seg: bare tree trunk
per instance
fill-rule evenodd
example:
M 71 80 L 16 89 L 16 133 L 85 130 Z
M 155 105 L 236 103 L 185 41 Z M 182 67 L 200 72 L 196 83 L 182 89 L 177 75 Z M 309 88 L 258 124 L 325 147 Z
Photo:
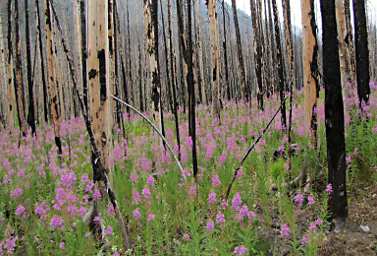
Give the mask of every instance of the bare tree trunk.
M 49 103 L 48 97 L 47 86 L 45 66 L 45 61 L 43 53 L 44 53 L 43 47 L 42 30 L 41 17 L 42 17 L 40 9 L 40 5 L 39 0 L 35 0 L 36 9 L 37 15 L 37 27 L 38 33 L 39 49 L 40 57 L 41 77 L 42 82 L 43 96 L 44 120 L 47 125 L 49 118 L 49 107 L 48 101 Z
M 171 0 L 168 0 L 168 31 L 170 54 L 170 67 L 172 74 L 172 86 L 173 108 L 173 112 L 175 124 L 176 135 L 178 150 L 178 155 L 179 161 L 181 158 L 181 147 L 179 125 L 178 106 L 176 88 L 176 82 L 175 69 L 175 62 L 173 45 L 172 24 L 172 11 Z
M 27 75 L 29 99 L 29 105 L 27 121 L 32 130 L 32 134 L 36 136 L 36 123 L 35 119 L 34 100 L 34 92 L 33 87 L 34 89 L 32 74 L 32 68 L 31 53 L 32 55 L 31 46 L 30 30 L 29 25 L 29 2 L 30 1 L 26 0 L 24 1 L 25 11 L 25 23 L 26 45 L 26 51 Z
M 229 80 L 228 54 L 227 43 L 227 31 L 226 27 L 227 21 L 225 13 L 225 0 L 223 0 L 222 3 L 223 24 L 223 31 L 224 37 L 223 41 L 224 55 L 224 64 L 225 76 L 226 94 L 227 100 L 230 101 L 231 99 L 231 90 Z
M 308 130 L 311 137 L 312 144 L 314 148 L 317 148 L 317 101 L 319 85 L 318 80 L 318 66 L 317 62 L 318 54 L 318 46 L 316 36 L 316 30 L 314 8 L 314 0 L 302 0 L 301 5 L 303 16 L 302 14 L 303 34 L 303 55 L 304 77 L 304 89 L 306 121 L 306 127 Z
M 292 138 L 291 133 L 292 129 L 293 95 L 293 88 L 295 88 L 294 65 L 295 62 L 294 57 L 292 34 L 291 27 L 292 29 L 291 18 L 291 13 L 290 0 L 283 0 L 284 25 L 285 38 L 287 47 L 288 65 L 288 73 L 289 95 L 289 103 L 288 138 L 288 145 L 290 146 L 292 143 Z M 291 158 L 291 150 L 288 151 L 289 159 L 289 170 L 291 170 L 291 163 L 292 165 Z
M 354 82 L 352 76 L 352 70 L 350 50 L 348 42 L 349 38 L 348 37 L 349 33 L 347 30 L 347 24 L 346 11 L 347 9 L 346 4 L 350 5 L 348 0 L 336 0 L 337 29 L 339 40 L 339 47 L 340 65 L 343 94 L 348 100 L 345 101 L 351 104 L 351 105 L 346 104 L 345 108 L 349 114 L 351 110 L 355 108 L 356 105 L 354 104 L 355 96 L 356 96 L 354 92 L 355 90 Z
M 208 0 L 208 11 L 210 26 L 210 31 L 211 53 L 211 75 L 212 93 L 213 97 L 212 101 L 213 107 L 213 112 L 220 122 L 221 119 L 220 112 L 221 105 L 220 107 L 220 95 L 221 97 L 220 90 L 220 50 L 218 30 L 216 4 L 216 0 Z M 241 82 L 242 86 L 245 84 Z M 242 60 L 242 53 L 241 58 Z M 241 79 L 242 82 L 242 78 Z
M 257 95 L 258 107 L 260 110 L 264 110 L 263 95 L 262 73 L 262 51 L 260 39 L 260 32 L 258 26 L 257 10 L 255 2 L 255 0 L 250 0 L 251 12 L 252 17 L 253 35 L 254 54 L 255 70 L 256 75 L 257 79 Z
M 145 28 L 145 37 L 147 40 L 147 53 L 149 61 L 149 66 L 152 102 L 153 104 L 152 109 L 154 118 L 159 125 L 163 135 L 165 136 L 164 121 L 163 116 L 161 96 L 161 86 L 160 75 L 159 62 L 158 21 L 158 0 L 144 0 L 144 6 Z M 162 140 L 161 143 L 165 149 L 165 144 Z
M 321 0 L 322 21 L 323 33 L 323 66 L 325 90 L 325 109 L 327 148 L 328 165 L 329 175 L 329 183 L 332 184 L 333 192 L 329 198 L 329 205 L 330 215 L 337 226 L 344 224 L 346 218 L 348 214 L 347 203 L 346 174 L 344 122 L 344 114 L 342 94 L 340 71 L 339 55 L 336 20 L 335 1 Z
M 286 87 L 285 83 L 284 64 L 282 52 L 281 42 L 280 35 L 280 27 L 279 16 L 277 7 L 276 0 L 272 0 L 274 17 L 275 29 L 276 44 L 277 46 L 276 48 L 278 61 L 277 66 L 278 66 L 278 70 L 279 76 L 278 74 L 279 89 L 281 108 L 281 123 L 283 127 L 284 131 L 287 127 L 286 109 L 285 98 L 285 93 Z
M 55 137 L 55 141 L 58 151 L 58 155 L 61 156 L 62 154 L 62 144 L 60 134 L 60 114 L 58 108 L 58 90 L 55 71 L 55 65 L 56 53 L 54 47 L 53 28 L 53 24 L 52 13 L 50 4 L 49 0 L 46 0 L 45 3 L 46 8 L 45 15 L 45 28 L 46 40 L 47 62 L 47 71 L 48 79 L 47 90 L 49 97 L 49 103 L 51 116 L 54 132 Z
M 15 100 L 15 96 L 14 75 L 13 57 L 12 30 L 12 0 L 8 0 L 8 33 L 7 37 L 8 47 L 7 73 L 8 74 L 7 91 L 7 97 L 8 101 L 7 108 L 7 116 L 8 120 L 7 125 L 11 130 L 15 127 L 15 123 L 14 119 L 16 106 L 14 104 Z
M 25 98 L 23 78 L 22 67 L 21 43 L 20 35 L 19 22 L 19 13 L 18 0 L 15 0 L 15 20 L 16 52 L 15 66 L 16 74 L 15 79 L 16 77 L 15 84 L 16 100 L 18 115 L 18 119 L 21 132 L 23 136 L 26 136 L 27 132 L 26 120 L 25 111 L 26 106 L 25 105 Z
M 195 63 L 197 80 L 199 101 L 200 103 L 204 103 L 204 99 L 205 95 L 203 95 L 204 89 L 203 87 L 205 86 L 203 82 L 204 73 L 203 70 L 203 58 L 202 35 L 201 26 L 202 22 L 202 18 L 200 6 L 200 0 L 193 0 L 194 2 L 194 18 L 195 40 Z
M 238 18 L 236 0 L 232 0 L 232 4 L 233 16 L 235 26 L 236 38 L 237 46 L 238 62 L 239 66 L 238 70 L 239 72 L 240 86 L 243 97 L 245 100 L 249 101 L 251 97 L 249 89 L 248 89 L 246 84 L 245 67 L 243 56 L 242 48 L 241 37 Z
M 191 31 L 192 25 L 192 19 L 190 14 L 188 17 L 186 31 L 184 30 L 182 10 L 182 4 L 181 0 L 177 0 L 177 10 L 179 34 L 179 38 L 186 67 L 185 70 L 185 75 L 188 88 L 188 104 L 189 108 L 188 111 L 189 135 L 192 141 L 192 152 L 193 174 L 197 182 L 198 168 L 197 158 L 196 137 L 196 132 L 195 95 L 195 87 L 193 73 L 193 58 L 192 35 Z M 187 12 L 191 14 L 191 0 L 186 0 Z
M 368 36 L 366 20 L 365 4 L 365 0 L 353 0 L 354 15 L 355 31 L 356 53 L 356 68 L 357 84 L 357 88 L 359 99 L 360 108 L 363 109 L 363 106 L 369 104 L 369 97 L 371 92 L 369 85 L 370 80 L 369 67 L 369 59 L 368 40 Z

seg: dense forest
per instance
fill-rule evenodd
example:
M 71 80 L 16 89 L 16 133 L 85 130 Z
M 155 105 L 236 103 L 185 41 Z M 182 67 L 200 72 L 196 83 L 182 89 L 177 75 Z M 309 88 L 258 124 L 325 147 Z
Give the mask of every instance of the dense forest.
M 1 0 L 0 8 L 0 255 L 355 255 L 377 255 L 377 3 L 373 0 L 49 0 Z

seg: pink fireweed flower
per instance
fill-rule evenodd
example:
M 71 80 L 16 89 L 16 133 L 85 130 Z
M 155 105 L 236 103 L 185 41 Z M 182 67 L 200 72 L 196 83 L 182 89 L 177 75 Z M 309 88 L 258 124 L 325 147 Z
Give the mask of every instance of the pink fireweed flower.
M 282 224 L 281 227 L 280 233 L 283 238 L 288 239 L 290 236 L 290 229 L 288 225 L 289 224 Z
M 249 223 L 251 223 L 255 220 L 256 216 L 256 213 L 253 211 L 249 211 L 247 215 L 248 219 L 249 219 Z
M 95 186 L 93 182 L 94 181 L 90 181 L 88 182 L 87 182 L 84 192 L 88 193 L 93 191 L 94 186 Z
M 85 174 L 81 176 L 81 183 L 85 184 L 89 182 L 90 180 L 89 181 L 89 176 L 86 174 Z
M 150 160 L 143 156 L 144 157 L 140 157 L 139 160 L 139 164 L 142 170 L 147 172 L 147 171 L 151 170 L 152 166 L 152 164 Z
M 95 224 L 96 222 L 97 226 L 99 224 L 101 224 L 101 217 L 97 215 L 98 216 L 95 216 L 93 220 Z
M 191 137 L 192 136 L 188 136 L 186 139 L 186 144 L 190 147 L 192 147 L 193 143 L 193 141 Z
M 98 191 L 100 190 L 96 188 L 93 193 L 93 197 L 94 201 L 99 201 L 100 200 L 102 196 L 100 191 Z
M 143 197 L 146 199 L 150 199 L 151 197 L 151 193 L 149 189 L 150 188 L 145 187 L 142 191 Z
M 63 218 L 60 217 L 55 215 L 55 216 L 52 217 L 50 223 L 50 227 L 53 229 L 60 229 L 64 227 L 64 222 Z
M 37 204 L 34 211 L 36 215 L 38 215 L 40 217 L 44 217 L 48 214 L 49 210 L 49 208 L 47 204 L 48 203 L 42 202 Z
M 23 189 L 21 188 L 17 188 L 12 191 L 10 193 L 11 198 L 14 199 L 19 198 L 23 193 Z
M 141 201 L 141 197 L 139 192 L 137 191 L 133 191 L 132 194 L 132 199 L 134 204 L 139 204 Z
M 113 160 L 116 162 L 122 159 L 123 153 L 122 147 L 118 144 L 114 147 L 113 154 Z
M 315 202 L 315 198 L 311 195 L 310 194 L 307 198 L 307 201 L 309 206 L 314 204 Z
M 227 158 L 227 156 L 226 152 L 224 152 L 219 156 L 218 161 L 219 166 L 223 165 L 225 162 Z
M 238 191 L 234 197 L 233 196 L 232 202 L 232 206 L 233 210 L 237 211 L 241 205 L 242 201 L 241 202 L 241 197 L 239 192 Z
M 331 183 L 330 183 L 326 186 L 326 190 L 325 191 L 329 194 L 333 193 L 333 187 Z
M 140 220 L 141 216 L 141 213 L 139 208 L 137 208 L 132 212 L 134 213 L 132 213 L 135 220 Z
M 148 185 L 153 186 L 155 182 L 155 180 L 153 176 L 148 176 L 147 179 L 147 181 L 146 181 Z
M 77 215 L 78 213 L 78 208 L 74 205 L 68 205 L 67 208 L 67 212 L 73 217 Z
M 155 218 L 155 214 L 151 213 L 148 213 L 147 217 L 147 221 L 150 222 L 154 220 Z
M 248 253 L 248 249 L 245 246 L 241 245 L 236 247 L 235 248 L 233 252 L 233 254 L 239 256 L 246 255 Z
M 216 198 L 217 196 L 215 192 L 210 192 L 208 196 L 208 204 L 211 205 L 216 203 L 217 198 Z
M 247 205 L 245 204 L 244 203 L 240 209 L 239 208 L 239 213 L 238 213 L 241 219 L 241 220 L 246 217 L 248 216 L 249 210 Z
M 212 220 L 208 220 L 207 223 L 206 228 L 208 232 L 212 232 L 214 229 L 215 225 L 213 221 Z
M 300 207 L 302 206 L 304 201 L 304 197 L 301 193 L 297 193 L 294 197 L 294 201 L 296 205 L 296 206 Z
M 11 237 L 6 240 L 4 245 L 4 249 L 6 249 L 8 254 L 11 255 L 12 255 L 15 250 L 16 246 L 16 243 L 17 237 Z
M 26 210 L 24 206 L 22 205 L 18 205 L 15 211 L 16 216 L 23 216 L 25 214 Z
M 63 250 L 65 249 L 65 244 L 62 240 L 62 242 L 60 242 L 59 247 L 62 251 Z
M 311 224 L 310 222 L 308 229 L 313 232 L 314 231 L 318 228 L 317 227 L 316 223 L 312 222 Z
M 17 174 L 18 177 L 25 177 L 25 170 L 24 169 L 20 169 Z
M 61 176 L 60 181 L 62 185 L 63 186 L 67 188 L 70 188 L 75 184 L 76 180 L 76 176 L 74 172 L 67 172 L 65 173 Z
M 309 237 L 306 233 L 305 236 L 304 234 L 301 240 L 300 239 L 300 243 L 302 246 L 306 246 L 309 242 Z
M 225 223 L 225 217 L 223 213 L 222 212 L 218 212 L 216 215 L 216 224 L 221 224 Z
M 130 179 L 132 183 L 136 183 L 138 179 L 138 175 L 134 173 L 131 173 L 130 178 Z
M 212 176 L 211 180 L 212 186 L 216 188 L 220 186 L 221 185 L 221 181 L 218 175 L 213 175 L 215 176 Z
M 323 222 L 321 218 L 317 218 L 314 223 L 318 226 L 320 226 L 324 223 Z
M 236 171 L 236 178 L 238 179 L 242 177 L 243 175 L 243 170 L 241 167 L 240 169 Z
M 110 216 L 114 216 L 115 214 L 115 210 L 112 204 L 110 203 L 109 203 L 107 208 L 107 212 Z
M 104 231 L 105 236 L 111 236 L 113 234 L 113 230 L 111 226 L 109 226 L 105 228 Z

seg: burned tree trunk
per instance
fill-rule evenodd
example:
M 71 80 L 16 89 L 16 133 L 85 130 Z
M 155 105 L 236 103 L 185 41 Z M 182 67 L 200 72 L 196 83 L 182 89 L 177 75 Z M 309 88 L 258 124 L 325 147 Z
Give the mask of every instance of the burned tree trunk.
M 280 27 L 279 16 L 277 7 L 276 0 L 272 0 L 274 19 L 275 27 L 276 47 L 278 63 L 277 62 L 278 74 L 278 83 L 281 107 L 281 123 L 284 130 L 287 128 L 286 108 L 285 99 L 285 93 L 286 87 L 285 83 L 284 64 L 282 52 L 281 42 L 280 35 Z
M 15 99 L 14 73 L 13 56 L 12 31 L 13 26 L 12 25 L 12 0 L 9 0 L 7 8 L 8 8 L 8 27 L 7 42 L 8 46 L 7 67 L 7 97 L 8 99 L 6 108 L 7 110 L 7 118 L 8 120 L 7 125 L 10 130 L 15 127 L 15 124 L 14 119 L 16 106 L 14 105 Z
M 192 35 L 191 31 L 192 25 L 192 18 L 189 14 L 187 24 L 186 31 L 184 30 L 182 10 L 182 4 L 181 0 L 177 0 L 177 10 L 179 34 L 179 38 L 186 67 L 185 76 L 188 88 L 188 100 L 189 112 L 188 110 L 189 135 L 192 141 L 192 152 L 193 174 L 197 182 L 198 168 L 197 159 L 196 136 L 196 116 L 195 109 L 196 111 L 195 100 L 195 87 L 193 73 L 193 58 Z M 186 4 L 188 13 L 191 14 L 191 0 L 186 0 Z
M 262 49 L 261 44 L 259 27 L 258 23 L 257 12 L 255 1 L 256 0 L 250 0 L 251 13 L 252 17 L 253 35 L 254 58 L 255 65 L 255 69 L 257 84 L 257 96 L 258 108 L 263 111 L 264 110 L 263 95 L 262 73 Z
M 318 46 L 316 36 L 316 26 L 314 8 L 314 0 L 303 0 L 301 3 L 302 12 L 303 36 L 303 55 L 304 77 L 304 93 L 305 103 L 306 123 L 306 127 L 311 137 L 311 141 L 314 148 L 317 148 L 317 97 L 319 96 L 318 67 L 317 61 L 318 55 Z
M 31 48 L 30 28 L 29 27 L 29 2 L 30 1 L 26 0 L 24 1 L 25 9 L 25 23 L 26 45 L 26 55 L 27 71 L 28 91 L 29 105 L 27 121 L 30 127 L 31 127 L 32 133 L 34 136 L 36 133 L 36 123 L 35 119 L 34 100 L 34 95 L 32 73 Z
M 348 214 L 347 205 L 346 182 L 345 140 L 344 127 L 344 115 L 340 71 L 339 52 L 338 45 L 336 20 L 335 1 L 321 0 L 322 23 L 323 29 L 323 70 L 325 89 L 325 109 L 327 148 L 328 165 L 329 175 L 329 183 L 332 184 L 333 192 L 330 196 L 329 207 L 331 217 L 337 225 L 343 224 Z
M 220 90 L 220 50 L 218 30 L 216 4 L 216 0 L 208 0 L 208 11 L 210 26 L 210 31 L 211 53 L 211 81 L 213 96 L 212 100 L 213 106 L 213 112 L 219 120 L 221 119 L 220 114 L 220 95 L 221 97 Z
M 37 23 L 38 37 L 40 58 L 41 75 L 42 85 L 43 94 L 44 120 L 47 125 L 49 118 L 49 110 L 47 86 L 46 76 L 45 65 L 45 61 L 43 53 L 44 53 L 43 47 L 42 30 L 41 16 L 40 5 L 39 0 L 35 1 L 37 16 Z
M 149 61 L 149 66 L 151 91 L 153 116 L 154 118 L 160 126 L 161 132 L 165 137 L 165 132 L 163 114 L 161 96 L 161 86 L 159 62 L 158 22 L 158 0 L 144 0 L 144 6 L 145 28 L 145 37 L 147 40 L 147 54 Z M 165 149 L 165 144 L 162 140 L 161 142 Z
M 369 97 L 371 92 L 369 85 L 370 78 L 369 69 L 369 59 L 368 40 L 368 36 L 366 20 L 365 4 L 365 0 L 353 0 L 355 31 L 356 55 L 356 70 L 357 84 L 357 88 L 359 99 L 360 108 L 362 109 L 364 105 L 369 104 Z
M 55 143 L 57 147 L 59 156 L 63 155 L 62 154 L 62 144 L 60 134 L 60 115 L 58 107 L 58 88 L 56 79 L 55 68 L 56 63 L 55 62 L 56 56 L 55 56 L 53 32 L 53 24 L 52 13 L 50 4 L 49 0 L 44 1 L 46 5 L 45 18 L 45 28 L 46 40 L 47 62 L 47 73 L 48 77 L 47 90 L 49 98 L 49 103 L 52 122 L 54 131 L 55 139 Z
M 175 125 L 176 135 L 178 150 L 178 158 L 181 159 L 181 144 L 179 126 L 178 106 L 176 88 L 176 78 L 174 70 L 175 70 L 175 62 L 173 44 L 172 23 L 172 11 L 171 0 L 168 0 L 168 35 L 169 39 L 170 57 L 170 67 L 172 74 L 172 92 L 173 108 L 173 112 Z
M 352 76 L 351 56 L 348 42 L 349 38 L 349 34 L 347 30 L 347 18 L 346 11 L 347 9 L 346 4 L 350 5 L 349 2 L 345 0 L 335 0 L 336 5 L 337 29 L 339 40 L 339 46 L 340 64 L 342 85 L 343 91 L 343 95 L 347 98 L 346 103 L 349 102 L 353 105 L 349 106 L 345 105 L 347 112 L 350 112 L 355 106 L 353 102 L 355 96 L 354 93 L 354 82 Z
M 228 57 L 227 38 L 227 28 L 226 30 L 227 21 L 225 13 L 225 0 L 223 0 L 222 3 L 223 24 L 223 31 L 224 37 L 223 41 L 224 57 L 224 62 L 225 80 L 224 80 L 226 87 L 226 96 L 228 101 L 230 101 L 231 97 L 231 90 L 229 80 L 229 70 Z
M 25 111 L 25 98 L 23 78 L 22 67 L 21 43 L 20 32 L 19 8 L 18 4 L 18 0 L 15 0 L 15 31 L 16 43 L 15 47 L 16 47 L 15 70 L 16 76 L 15 74 L 16 81 L 15 79 L 15 84 L 16 102 L 18 114 L 18 119 L 21 132 L 23 136 L 26 136 L 27 132 L 26 120 Z

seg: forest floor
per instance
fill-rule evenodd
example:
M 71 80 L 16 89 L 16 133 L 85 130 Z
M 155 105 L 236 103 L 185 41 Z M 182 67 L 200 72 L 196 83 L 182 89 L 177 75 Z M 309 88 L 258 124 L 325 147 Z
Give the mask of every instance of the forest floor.
M 348 194 L 351 199 L 349 205 L 349 217 L 343 231 L 328 234 L 320 250 L 319 256 L 368 256 L 377 255 L 377 183 L 366 187 L 357 189 L 357 191 L 351 192 Z

